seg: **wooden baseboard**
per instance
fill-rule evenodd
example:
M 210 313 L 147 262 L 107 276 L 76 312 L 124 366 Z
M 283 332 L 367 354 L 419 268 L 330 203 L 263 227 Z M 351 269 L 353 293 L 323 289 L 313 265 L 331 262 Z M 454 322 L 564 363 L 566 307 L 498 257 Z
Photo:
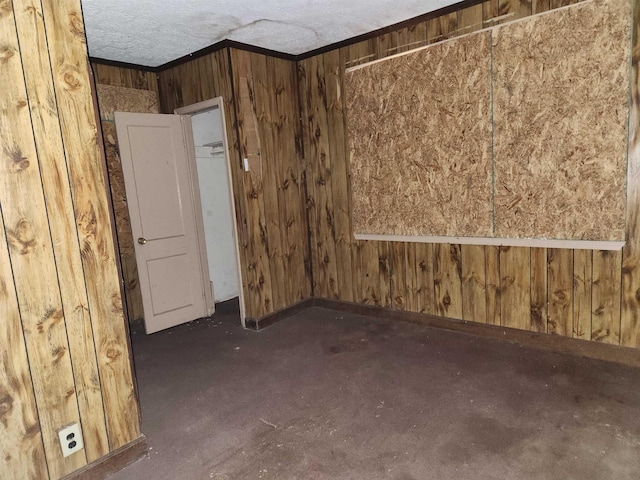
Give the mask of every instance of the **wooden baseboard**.
M 62 478 L 62 480 L 102 480 L 109 475 L 119 471 L 140 458 L 145 455 L 148 449 L 146 436 L 142 435 L 139 438 L 125 445 L 78 470 Z
M 640 349 L 631 348 L 599 342 L 578 339 L 556 335 L 522 330 L 500 326 L 473 322 L 399 310 L 394 310 L 382 307 L 320 298 L 310 298 L 257 320 L 247 320 L 247 328 L 259 330 L 311 307 L 319 307 L 382 319 L 406 322 L 484 337 L 494 338 L 520 344 L 571 355 L 609 361 L 640 368 Z
M 289 317 L 306 309 L 314 305 L 315 299 L 309 298 L 298 302 L 278 311 L 267 315 L 258 319 L 253 319 L 249 318 L 245 319 L 245 328 L 258 331 L 263 329 L 285 318 Z

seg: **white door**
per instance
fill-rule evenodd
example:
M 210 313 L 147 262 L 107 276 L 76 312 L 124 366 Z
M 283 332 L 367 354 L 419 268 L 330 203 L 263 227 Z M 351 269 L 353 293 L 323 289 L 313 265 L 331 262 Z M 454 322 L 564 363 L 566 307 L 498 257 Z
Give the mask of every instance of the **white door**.
M 190 119 L 186 116 L 130 113 L 115 112 L 115 119 L 140 282 L 146 331 L 151 333 L 212 314 L 213 304 L 204 244 L 201 219 L 196 218 L 201 212 L 197 181 L 189 157 L 194 151 L 184 139 L 192 139 Z

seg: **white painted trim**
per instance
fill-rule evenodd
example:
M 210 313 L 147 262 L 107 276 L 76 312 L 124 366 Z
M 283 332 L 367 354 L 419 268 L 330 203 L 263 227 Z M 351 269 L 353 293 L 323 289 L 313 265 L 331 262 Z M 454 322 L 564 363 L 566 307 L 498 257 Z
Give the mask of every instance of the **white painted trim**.
M 612 251 L 621 250 L 625 243 L 624 241 L 597 241 L 575 240 L 543 239 L 521 238 L 465 237 L 441 236 L 412 236 L 390 235 L 368 234 L 354 234 L 355 240 L 392 241 L 418 243 L 434 243 L 457 244 L 480 245 L 525 247 L 540 248 L 586 249 L 593 250 L 610 250 Z
M 224 111 L 224 102 L 222 97 L 218 97 L 187 106 L 175 109 L 174 113 L 180 115 L 192 115 L 216 108 L 220 110 L 223 132 L 223 146 L 226 162 L 225 161 L 228 178 L 233 231 L 232 232 L 236 248 L 236 256 L 238 276 L 239 292 L 239 301 L 241 324 L 245 327 L 246 310 L 240 256 L 240 250 L 239 237 L 237 229 L 237 218 L 236 214 L 233 184 L 231 170 L 226 123 Z M 200 222 L 203 222 L 201 217 Z

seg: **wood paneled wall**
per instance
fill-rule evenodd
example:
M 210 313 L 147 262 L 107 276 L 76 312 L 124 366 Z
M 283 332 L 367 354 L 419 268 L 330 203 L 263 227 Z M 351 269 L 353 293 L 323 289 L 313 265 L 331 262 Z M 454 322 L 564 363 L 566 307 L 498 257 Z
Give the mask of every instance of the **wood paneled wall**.
M 637 178 L 640 165 L 637 132 L 638 115 L 636 104 L 632 116 L 628 203 L 627 244 L 621 252 L 363 241 L 354 241 L 351 234 L 349 178 L 346 144 L 343 88 L 345 68 L 489 26 L 562 6 L 573 2 L 493 0 L 299 62 L 298 69 L 301 104 L 303 113 L 312 263 L 315 296 L 383 306 L 388 308 L 433 314 L 447 317 L 634 347 L 640 346 L 640 278 L 638 274 L 640 243 L 640 196 Z M 637 93 L 637 64 L 633 81 Z
M 98 139 L 97 117 L 94 105 L 79 0 L 7 0 L 0 2 L 0 169 L 0 339 L 2 350 L 0 374 L 0 477 L 26 479 L 60 478 L 140 437 L 138 407 L 134 390 L 127 330 L 123 313 L 117 261 L 104 172 L 105 165 Z M 85 449 L 64 459 L 58 442 L 56 430 L 75 421 L 82 425 Z
M 224 49 L 161 72 L 159 76 L 161 111 L 171 113 L 176 108 L 221 96 L 224 101 L 229 151 L 240 247 L 241 267 L 247 317 L 257 319 L 311 296 L 311 275 L 308 258 L 307 216 L 305 211 L 304 176 L 297 90 L 296 68 L 293 62 L 233 49 Z M 256 158 L 262 173 L 243 171 L 242 159 L 249 156 Z

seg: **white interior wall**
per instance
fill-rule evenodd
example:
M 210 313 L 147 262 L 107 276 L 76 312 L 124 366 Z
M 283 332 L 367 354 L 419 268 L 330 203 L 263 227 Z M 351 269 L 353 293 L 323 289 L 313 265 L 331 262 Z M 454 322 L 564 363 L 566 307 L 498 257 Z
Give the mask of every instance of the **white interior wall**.
M 223 134 L 221 113 L 218 108 L 191 116 L 196 155 L 197 167 L 209 268 L 210 278 L 213 284 L 214 300 L 218 302 L 230 299 L 239 295 L 238 271 L 235 241 L 233 235 L 233 223 L 229 181 L 226 166 L 226 160 L 222 144 Z

